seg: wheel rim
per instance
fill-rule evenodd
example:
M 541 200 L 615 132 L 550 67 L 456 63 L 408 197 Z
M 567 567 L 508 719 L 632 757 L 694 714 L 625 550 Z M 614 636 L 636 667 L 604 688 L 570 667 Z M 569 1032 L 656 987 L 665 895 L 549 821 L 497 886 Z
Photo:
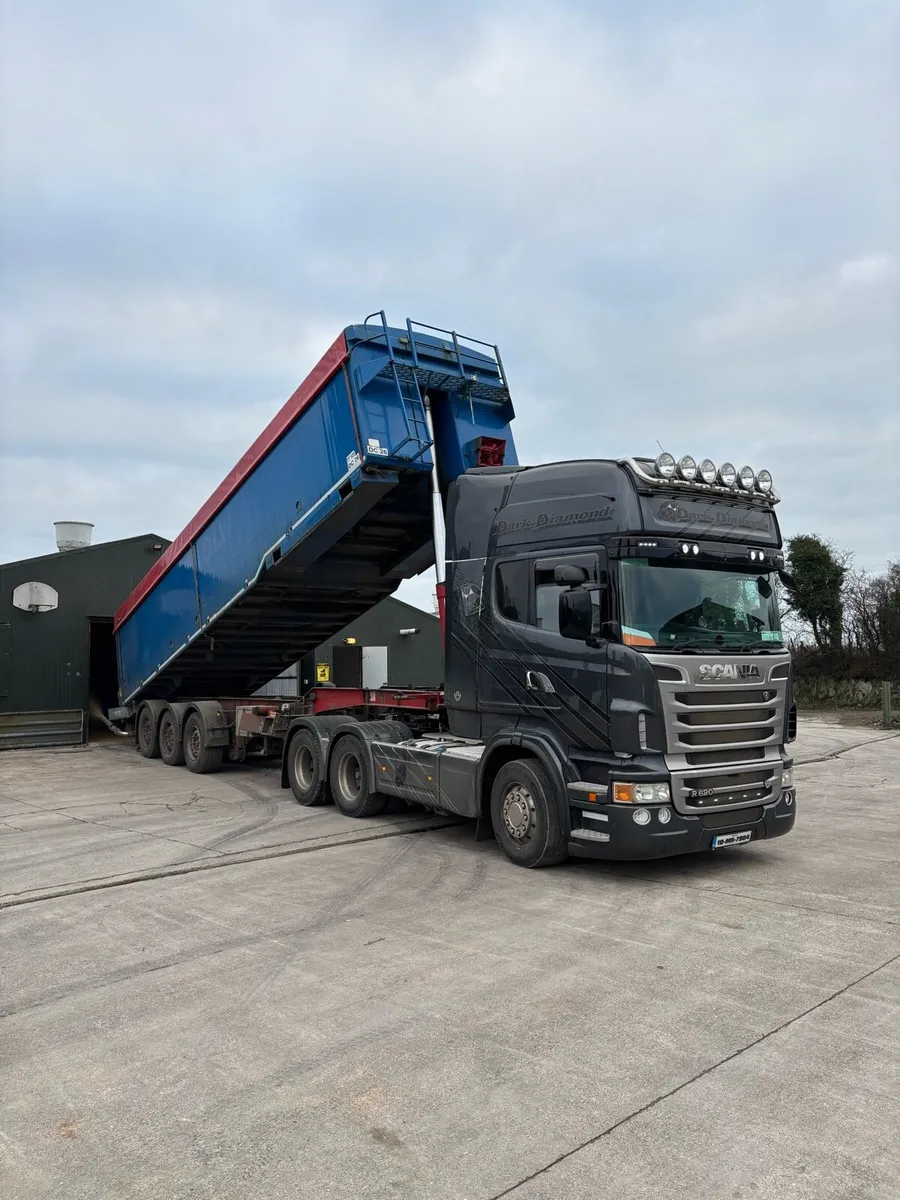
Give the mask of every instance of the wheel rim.
M 163 752 L 169 756 L 174 752 L 175 736 L 174 727 L 171 720 L 166 720 L 163 724 L 161 734 L 161 741 Z
M 509 787 L 504 795 L 502 807 L 502 816 L 506 832 L 519 843 L 527 842 L 533 836 L 536 820 L 536 807 L 530 791 L 523 784 L 517 783 Z
M 185 746 L 185 749 L 192 761 L 196 761 L 199 757 L 201 750 L 201 737 L 199 728 L 195 725 L 191 727 Z
M 312 752 L 307 745 L 301 744 L 298 748 L 295 758 L 295 778 L 302 791 L 310 791 L 314 781 L 314 766 Z
M 348 801 L 355 802 L 359 800 L 362 788 L 362 774 L 360 764 L 355 754 L 351 752 L 344 755 L 339 765 L 339 783 L 342 794 Z

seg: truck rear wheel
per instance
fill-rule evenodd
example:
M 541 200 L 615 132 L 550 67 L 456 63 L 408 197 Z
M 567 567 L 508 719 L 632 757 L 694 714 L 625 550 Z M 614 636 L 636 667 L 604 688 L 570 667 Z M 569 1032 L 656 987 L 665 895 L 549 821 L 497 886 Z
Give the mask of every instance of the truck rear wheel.
M 519 759 L 506 764 L 498 771 L 491 793 L 491 819 L 496 838 L 507 857 L 517 865 L 533 868 L 556 864 L 567 858 L 567 839 L 554 798 L 551 780 L 542 765 L 536 759 Z
M 177 766 L 183 765 L 185 761 L 183 741 L 173 713 L 169 710 L 164 713 L 159 726 L 159 744 L 160 756 L 166 765 Z
M 332 754 L 329 774 L 331 791 L 336 805 L 343 814 L 352 817 L 367 817 L 381 814 L 387 803 L 387 797 L 373 790 L 367 755 L 362 740 L 352 734 L 339 737 Z
M 304 806 L 318 806 L 327 803 L 327 782 L 325 775 L 319 738 L 310 729 L 300 729 L 291 741 L 288 753 L 288 779 L 291 790 L 298 803 Z
M 184 726 L 183 749 L 185 762 L 189 770 L 198 774 L 214 772 L 222 765 L 224 747 L 220 746 L 211 747 L 206 745 L 203 722 L 195 712 L 189 717 Z
M 138 715 L 137 728 L 137 745 L 139 753 L 144 757 L 150 759 L 160 757 L 160 751 L 159 732 L 155 714 L 150 706 L 145 704 L 141 709 Z

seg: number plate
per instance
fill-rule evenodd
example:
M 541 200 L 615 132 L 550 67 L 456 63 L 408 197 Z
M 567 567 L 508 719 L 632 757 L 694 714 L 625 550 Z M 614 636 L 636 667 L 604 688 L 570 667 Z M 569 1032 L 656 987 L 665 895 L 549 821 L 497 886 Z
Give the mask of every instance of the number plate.
M 744 844 L 750 842 L 752 837 L 752 831 L 747 831 L 718 835 L 713 838 L 712 843 L 712 848 L 720 848 Z

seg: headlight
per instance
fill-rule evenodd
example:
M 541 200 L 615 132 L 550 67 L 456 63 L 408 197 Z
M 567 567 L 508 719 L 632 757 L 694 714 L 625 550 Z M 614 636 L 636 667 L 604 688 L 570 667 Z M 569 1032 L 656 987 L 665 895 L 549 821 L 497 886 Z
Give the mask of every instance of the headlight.
M 657 458 L 655 462 L 655 466 L 658 476 L 664 479 L 669 479 L 673 478 L 676 472 L 676 463 L 674 457 L 667 452 L 663 452 Z
M 720 466 L 718 474 L 719 480 L 723 486 L 730 487 L 734 486 L 736 478 L 736 468 L 729 462 L 725 462 Z
M 695 461 L 690 455 L 685 455 L 679 461 L 677 465 L 677 471 L 679 476 L 682 480 L 690 482 L 696 479 L 697 473 L 697 466 Z
M 788 788 L 793 786 L 793 768 L 790 767 L 783 770 L 782 777 L 782 788 Z
M 773 483 L 771 473 L 767 470 L 763 469 L 758 472 L 757 477 L 757 486 L 761 492 L 768 493 L 772 491 Z
M 637 802 L 642 804 L 655 803 L 670 803 L 670 792 L 668 783 L 640 783 L 635 786 L 635 798 Z
M 704 483 L 711 485 L 715 483 L 717 476 L 717 469 L 715 464 L 711 460 L 707 458 L 700 463 L 699 470 L 700 477 Z
M 738 476 L 740 485 L 743 489 L 748 491 L 753 490 L 756 482 L 756 477 L 752 468 L 746 465 L 741 468 Z
M 668 783 L 664 782 L 635 783 L 625 782 L 613 783 L 613 797 L 616 803 L 664 804 L 670 803 L 670 789 Z

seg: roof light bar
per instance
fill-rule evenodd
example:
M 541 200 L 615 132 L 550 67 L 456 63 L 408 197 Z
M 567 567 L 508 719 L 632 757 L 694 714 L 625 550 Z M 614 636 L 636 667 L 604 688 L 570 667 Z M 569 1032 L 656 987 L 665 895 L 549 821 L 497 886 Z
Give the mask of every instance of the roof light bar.
M 685 455 L 677 460 L 670 452 L 661 451 L 650 470 L 648 460 L 629 459 L 621 461 L 628 463 L 645 478 L 666 482 L 732 490 L 738 489 L 746 493 L 754 493 L 766 498 L 772 503 L 777 503 L 779 498 L 775 491 L 771 474 L 768 470 L 754 471 L 752 467 L 745 465 L 738 470 L 728 460 L 719 466 L 709 458 L 702 459 L 699 464 L 691 455 Z

